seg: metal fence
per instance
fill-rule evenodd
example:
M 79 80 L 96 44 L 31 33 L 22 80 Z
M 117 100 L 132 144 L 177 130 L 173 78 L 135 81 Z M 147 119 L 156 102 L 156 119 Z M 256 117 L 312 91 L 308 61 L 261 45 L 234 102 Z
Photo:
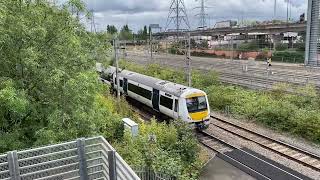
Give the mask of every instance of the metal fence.
M 62 179 L 74 180 L 78 179 L 81 180 L 101 179 L 133 180 L 140 179 L 135 173 L 106 140 L 102 137 L 93 137 L 95 138 L 83 139 L 79 139 L 75 141 L 54 145 L 21 151 L 15 151 L 9 152 L 5 155 L 0 155 L 0 179 L 9 180 L 24 180 L 35 179 L 39 180 Z
M 308 20 L 306 42 L 306 56 L 305 63 L 306 65 L 315 66 L 319 66 L 320 64 L 320 51 L 319 53 L 320 48 L 319 44 L 320 32 L 320 19 L 319 21 L 320 15 L 320 1 L 318 0 L 308 0 Z
M 138 167 L 134 168 L 134 169 L 137 174 L 141 179 L 142 180 L 177 180 L 177 178 L 170 175 L 169 175 L 162 173 L 158 173 L 151 169 L 149 168 Z

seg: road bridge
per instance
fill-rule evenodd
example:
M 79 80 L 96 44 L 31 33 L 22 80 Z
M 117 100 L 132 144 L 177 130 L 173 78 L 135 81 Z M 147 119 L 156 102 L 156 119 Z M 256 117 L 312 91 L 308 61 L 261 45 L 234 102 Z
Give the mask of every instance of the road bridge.
M 191 36 L 214 36 L 230 34 L 237 33 L 244 33 L 242 34 L 251 33 L 259 33 L 276 34 L 288 32 L 306 32 L 307 26 L 306 22 L 302 22 L 304 23 L 299 23 L 279 24 L 272 24 L 262 25 L 247 27 L 224 28 L 219 28 L 203 30 L 198 30 L 190 31 Z M 178 32 L 160 32 L 162 33 L 157 33 L 153 34 L 154 37 L 158 37 L 158 38 L 171 36 L 175 36 Z

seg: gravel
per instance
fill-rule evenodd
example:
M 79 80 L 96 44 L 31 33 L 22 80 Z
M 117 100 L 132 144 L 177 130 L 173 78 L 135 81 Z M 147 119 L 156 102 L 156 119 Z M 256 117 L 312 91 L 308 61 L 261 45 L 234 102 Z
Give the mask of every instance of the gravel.
M 212 114 L 217 117 L 221 118 L 221 119 L 230 121 L 248 129 L 253 130 L 261 134 L 267 135 L 267 136 L 292 145 L 307 151 L 311 152 L 320 156 L 320 145 L 319 145 L 298 137 L 296 137 L 290 134 L 281 132 L 277 132 L 271 129 L 265 127 L 254 122 L 252 122 L 243 119 L 239 120 L 231 117 L 227 117 L 221 114 L 222 113 L 213 112 Z
M 294 161 L 288 159 L 270 151 L 263 148 L 256 144 L 242 139 L 238 137 L 213 126 L 210 126 L 207 131 L 216 136 L 234 145 L 241 147 L 246 147 L 274 161 L 284 165 L 292 169 L 313 179 L 320 180 L 320 173 L 312 169 L 306 167 Z M 259 133 L 264 134 L 272 138 L 280 140 L 306 150 L 314 153 L 319 155 L 320 150 L 319 146 L 301 139 L 302 138 L 291 137 L 293 136 L 283 133 L 278 133 L 266 128 L 248 121 L 242 120 L 237 120 L 233 118 L 226 117 L 219 113 L 213 113 L 213 115 L 222 119 L 227 120 L 231 122 L 236 123 L 244 127 L 255 131 Z

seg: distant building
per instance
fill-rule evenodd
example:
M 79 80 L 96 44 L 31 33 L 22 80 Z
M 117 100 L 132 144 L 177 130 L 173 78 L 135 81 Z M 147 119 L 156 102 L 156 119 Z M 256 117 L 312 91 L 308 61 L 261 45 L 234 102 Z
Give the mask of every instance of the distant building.
M 228 20 L 226 21 L 217 22 L 214 27 L 214 28 L 218 29 L 219 28 L 230 28 L 236 26 L 237 26 L 237 21 Z

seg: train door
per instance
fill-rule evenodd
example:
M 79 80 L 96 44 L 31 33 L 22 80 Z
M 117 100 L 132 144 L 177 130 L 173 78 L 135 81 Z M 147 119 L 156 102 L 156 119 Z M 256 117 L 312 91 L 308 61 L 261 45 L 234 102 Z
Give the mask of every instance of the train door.
M 126 94 L 128 94 L 127 89 L 128 91 L 128 81 L 125 77 L 123 83 L 123 88 L 124 94 L 128 95 Z
M 178 99 L 174 99 L 174 103 L 173 114 L 174 119 L 178 119 L 179 117 L 179 103 Z
M 159 90 L 155 89 L 153 89 L 153 93 L 152 100 L 153 109 L 157 111 L 160 111 L 159 106 Z

